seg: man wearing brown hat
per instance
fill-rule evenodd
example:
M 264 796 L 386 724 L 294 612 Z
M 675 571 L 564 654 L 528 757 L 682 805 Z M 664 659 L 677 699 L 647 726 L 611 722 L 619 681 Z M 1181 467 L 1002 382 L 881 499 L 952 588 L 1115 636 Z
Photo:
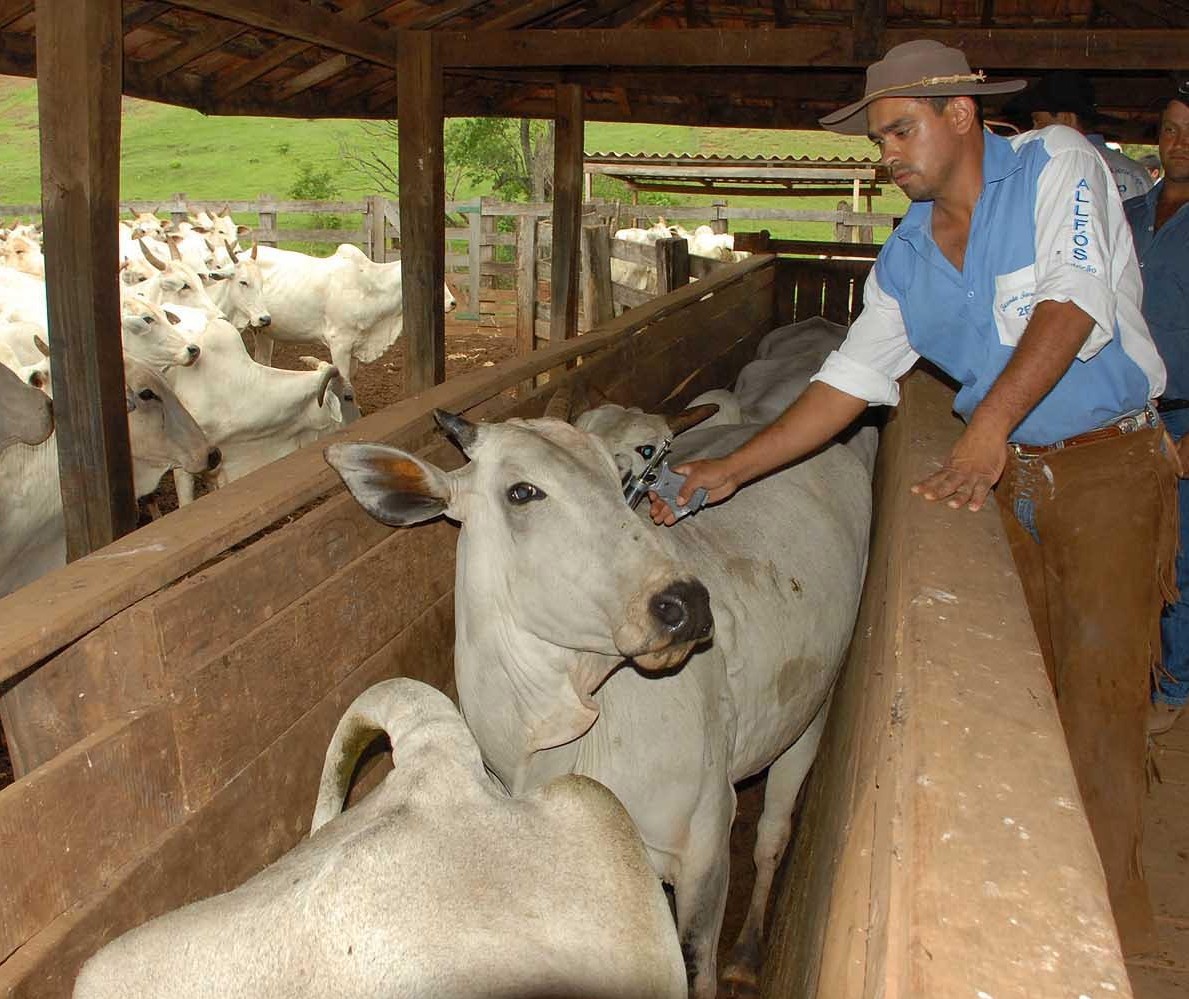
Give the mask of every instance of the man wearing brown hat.
M 960 384 L 954 407 L 968 425 L 942 468 L 912 488 L 922 497 L 978 512 L 998 482 L 997 497 L 1043 652 L 1125 949 L 1135 953 L 1155 943 L 1155 927 L 1139 861 L 1149 671 L 1161 606 L 1171 592 L 1176 536 L 1176 469 L 1151 402 L 1164 388 L 1165 371 L 1140 312 L 1141 278 L 1119 194 L 1103 161 L 1082 136 L 1067 128 L 1050 128 L 1004 139 L 983 129 L 977 97 L 1020 90 L 1024 81 L 990 83 L 971 71 L 963 53 L 930 40 L 900 44 L 868 70 L 864 98 L 821 120 L 834 131 L 871 136 L 897 185 L 915 202 L 880 253 L 864 289 L 864 310 L 803 395 L 770 426 L 727 457 L 677 467 L 688 475 L 677 502 L 706 487 L 711 502 L 723 501 L 742 485 L 823 445 L 872 405 L 898 403 L 900 378 L 924 356 Z M 674 523 L 672 510 L 654 498 L 651 515 L 659 523 Z
M 1108 146 L 1103 135 L 1090 129 L 1115 120 L 1098 110 L 1093 82 L 1078 70 L 1061 69 L 1050 72 L 1005 105 L 1002 112 L 1010 118 L 1027 115 L 1036 129 L 1058 124 L 1073 128 L 1085 136 L 1106 162 L 1124 201 L 1145 194 L 1152 187 L 1152 180 L 1146 168 L 1119 151 Z
M 1168 372 L 1166 388 L 1157 406 L 1169 431 L 1178 444 L 1182 465 L 1189 467 L 1189 79 L 1184 80 L 1163 102 L 1158 137 L 1160 163 L 1164 172 L 1163 178 L 1146 196 L 1128 201 L 1125 207 L 1144 278 L 1143 313 Z M 1162 619 L 1163 663 L 1155 681 L 1148 730 L 1153 737 L 1172 729 L 1189 705 L 1189 478 L 1180 482 L 1181 549 L 1177 562 L 1178 600 L 1167 608 Z

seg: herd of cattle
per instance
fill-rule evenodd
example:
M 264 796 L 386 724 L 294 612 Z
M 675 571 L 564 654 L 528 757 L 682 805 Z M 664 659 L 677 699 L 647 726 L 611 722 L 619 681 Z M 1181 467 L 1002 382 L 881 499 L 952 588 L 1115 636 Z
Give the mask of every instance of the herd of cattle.
M 755 990 L 772 877 L 790 837 L 792 807 L 817 747 L 857 611 L 867 558 L 875 430 L 864 426 L 812 456 L 669 528 L 659 528 L 624 501 L 623 481 L 673 435 L 675 460 L 721 454 L 754 434 L 797 396 L 845 331 L 821 319 L 771 332 L 731 390 L 718 390 L 690 404 L 701 425 L 604 403 L 572 417 L 576 398 L 557 398 L 544 418 L 483 425 L 437 411 L 438 423 L 469 461 L 449 472 L 407 452 L 375 444 L 332 444 L 325 456 L 363 507 L 381 522 L 405 528 L 443 515 L 462 524 L 457 551 L 455 669 L 461 714 L 439 693 L 410 679 L 390 680 L 362 693 L 339 723 L 327 753 L 310 838 L 241 887 L 153 920 L 109 944 L 83 967 L 75 999 L 150 996 L 369 996 L 713 998 L 728 883 L 729 840 L 737 781 L 770 767 L 755 849 L 756 882 L 747 917 L 724 974 L 737 991 Z M 346 787 L 359 755 L 378 732 L 390 738 L 394 768 L 376 791 L 342 813 Z M 673 888 L 672 916 L 661 882 Z
M 403 331 L 400 262 L 377 264 L 347 243 L 326 259 L 254 244 L 247 251 L 238 242 L 247 231 L 225 212 L 194 212 L 189 220 L 169 225 L 147 212 L 119 225 L 121 331 L 125 360 L 130 439 L 137 497 L 152 494 L 166 470 L 173 472 L 180 504 L 194 498 L 196 478 L 203 477 L 211 487 L 221 486 L 355 419 L 360 414 L 351 380 L 359 364 L 376 361 Z M 18 436 L 20 443 L 0 450 L 0 597 L 66 562 L 55 436 L 43 426 L 51 393 L 45 272 L 39 233 L 31 226 L 16 225 L 0 234 L 0 397 L 12 373 L 39 398 L 26 392 L 0 404 L 6 408 L 28 398 L 33 429 Z M 323 344 L 332 362 L 305 357 L 309 372 L 270 367 L 274 342 Z M 255 335 L 255 359 L 249 354 L 241 334 L 248 329 Z M 448 312 L 456 304 L 447 287 L 443 303 Z
M 663 239 L 677 238 L 686 240 L 689 255 L 729 263 L 749 257 L 751 253 L 734 250 L 734 235 L 730 233 L 715 233 L 709 225 L 699 225 L 691 232 L 678 224 L 670 224 L 662 217 L 653 225 L 647 228 L 635 227 L 618 229 L 614 235 L 617 240 L 649 246 Z M 613 283 L 653 294 L 657 293 L 657 272 L 655 268 L 611 257 L 611 278 Z

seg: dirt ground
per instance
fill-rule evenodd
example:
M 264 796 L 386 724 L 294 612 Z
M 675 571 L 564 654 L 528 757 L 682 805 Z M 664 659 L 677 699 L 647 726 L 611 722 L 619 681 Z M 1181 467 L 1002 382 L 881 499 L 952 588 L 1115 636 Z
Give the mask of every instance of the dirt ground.
M 492 292 L 494 303 L 486 302 L 482 322 L 459 318 L 457 311 L 447 316 L 447 378 L 480 367 L 491 366 L 515 355 L 515 321 L 509 318 L 509 304 L 514 310 L 514 292 Z M 754 843 L 755 828 L 762 806 L 764 782 L 754 777 L 739 789 L 738 814 L 731 838 L 731 884 L 720 952 L 720 963 L 724 960 L 744 920 L 754 877 L 751 854 Z M 356 396 L 365 415 L 401 399 L 404 356 L 403 338 L 375 363 L 361 368 L 355 379 Z M 299 356 L 309 354 L 329 359 L 329 353 L 315 345 L 278 346 L 274 353 L 274 366 L 296 369 L 304 368 Z M 166 476 L 158 495 L 158 506 L 163 514 L 177 507 L 170 477 Z M 0 789 L 13 781 L 11 762 L 0 732 Z M 148 522 L 149 512 L 142 504 L 142 523 Z

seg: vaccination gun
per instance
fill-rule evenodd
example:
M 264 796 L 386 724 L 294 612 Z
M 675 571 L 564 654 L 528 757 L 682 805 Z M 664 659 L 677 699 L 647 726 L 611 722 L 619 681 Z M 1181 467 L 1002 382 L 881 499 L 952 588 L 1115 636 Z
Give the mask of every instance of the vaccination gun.
M 672 444 L 671 439 L 666 438 L 649 461 L 639 476 L 628 475 L 624 485 L 624 496 L 629 506 L 634 510 L 647 493 L 651 491 L 668 504 L 677 520 L 695 512 L 703 506 L 707 497 L 706 489 L 698 488 L 685 506 L 677 505 L 677 495 L 686 478 L 670 469 L 666 460 Z

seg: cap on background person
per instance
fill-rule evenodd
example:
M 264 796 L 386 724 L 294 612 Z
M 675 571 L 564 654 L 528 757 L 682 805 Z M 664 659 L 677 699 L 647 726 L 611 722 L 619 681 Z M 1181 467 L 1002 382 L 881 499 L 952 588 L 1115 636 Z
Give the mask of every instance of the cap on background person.
M 884 97 L 921 97 L 972 96 L 1011 93 L 1021 90 L 1027 85 L 1025 79 L 988 83 L 983 72 L 972 72 L 964 53 L 934 40 L 923 39 L 902 43 L 889 50 L 883 58 L 867 69 L 864 94 L 861 99 L 820 119 L 820 123 L 829 130 L 843 134 L 864 135 L 868 134 L 867 107 L 872 101 Z
M 1023 120 L 1027 129 L 1033 127 L 1031 115 L 1036 112 L 1046 112 L 1052 115 L 1071 113 L 1076 115 L 1083 130 L 1096 123 L 1108 123 L 1118 121 L 1111 116 L 1102 114 L 1098 109 L 1094 85 L 1084 73 L 1076 70 L 1061 69 L 1048 73 L 1022 93 L 1006 103 L 1003 109 L 1004 116 L 1017 123 Z

